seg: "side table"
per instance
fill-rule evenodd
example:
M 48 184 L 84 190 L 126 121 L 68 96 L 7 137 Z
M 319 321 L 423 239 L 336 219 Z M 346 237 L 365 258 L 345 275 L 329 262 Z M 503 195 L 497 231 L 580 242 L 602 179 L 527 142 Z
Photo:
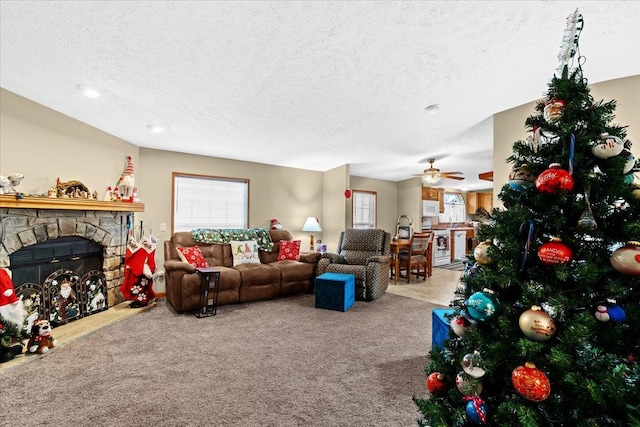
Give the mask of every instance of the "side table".
M 219 291 L 220 271 L 211 267 L 206 267 L 202 268 L 195 268 L 201 278 L 200 308 L 194 312 L 194 315 L 199 318 L 213 316 L 217 314 L 218 295 Z

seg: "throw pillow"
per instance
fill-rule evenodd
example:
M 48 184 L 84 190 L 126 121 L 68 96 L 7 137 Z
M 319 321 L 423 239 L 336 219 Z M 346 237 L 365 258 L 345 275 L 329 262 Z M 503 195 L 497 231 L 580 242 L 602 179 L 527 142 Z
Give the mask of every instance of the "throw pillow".
M 294 260 L 298 261 L 300 258 L 300 254 L 301 240 L 287 241 L 281 240 L 280 245 L 279 254 L 277 259 L 278 261 L 287 260 Z
M 259 250 L 257 242 L 255 240 L 247 241 L 234 241 L 230 241 L 233 258 L 233 265 L 236 265 L 252 263 L 260 263 L 259 254 L 258 250 Z
M 209 267 L 198 245 L 195 245 L 191 247 L 177 247 L 178 251 L 184 256 L 187 262 L 197 268 L 202 267 Z
M 176 249 L 179 257 L 182 262 L 188 262 L 188 261 L 182 252 L 182 249 L 184 249 L 184 247 L 176 246 Z

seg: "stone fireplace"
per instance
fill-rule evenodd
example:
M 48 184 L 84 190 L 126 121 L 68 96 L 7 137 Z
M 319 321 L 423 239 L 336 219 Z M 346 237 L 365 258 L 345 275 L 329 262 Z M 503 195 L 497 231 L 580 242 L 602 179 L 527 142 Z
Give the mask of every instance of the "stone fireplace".
M 64 323 L 116 305 L 124 300 L 119 290 L 123 275 L 122 270 L 128 233 L 133 223 L 133 213 L 144 211 L 144 205 L 139 203 L 110 202 L 82 199 L 67 199 L 36 197 L 25 197 L 19 200 L 13 195 L 0 195 L 0 267 L 11 269 L 16 293 L 22 292 L 24 297 L 39 296 L 41 305 L 40 311 L 56 323 Z M 69 294 L 69 287 L 75 299 L 68 299 L 61 296 Z M 73 302 L 75 306 L 68 306 L 67 301 Z

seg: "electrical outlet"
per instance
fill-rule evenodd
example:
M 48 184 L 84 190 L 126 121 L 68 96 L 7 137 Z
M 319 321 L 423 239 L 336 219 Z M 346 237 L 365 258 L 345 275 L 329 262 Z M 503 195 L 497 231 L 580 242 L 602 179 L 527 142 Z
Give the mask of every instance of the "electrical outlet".
M 160 223 L 160 232 L 165 232 L 167 231 L 166 227 L 166 223 Z

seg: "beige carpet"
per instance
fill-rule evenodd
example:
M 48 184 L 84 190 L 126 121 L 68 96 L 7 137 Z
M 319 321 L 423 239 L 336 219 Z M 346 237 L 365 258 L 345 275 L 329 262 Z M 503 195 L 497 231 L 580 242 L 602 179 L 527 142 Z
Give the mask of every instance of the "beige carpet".
M 390 291 L 374 302 L 358 302 L 346 313 L 314 308 L 314 295 L 301 295 L 267 301 L 221 307 L 217 316 L 200 320 L 189 314 L 177 315 L 161 301 L 156 308 L 111 325 L 56 349 L 46 356 L 3 372 L 1 396 L 4 420 L 19 420 L 20 425 L 178 426 L 412 426 L 419 415 L 411 397 L 426 395 L 423 370 L 431 344 L 431 304 L 397 295 Z M 392 286 L 400 290 L 406 283 Z

